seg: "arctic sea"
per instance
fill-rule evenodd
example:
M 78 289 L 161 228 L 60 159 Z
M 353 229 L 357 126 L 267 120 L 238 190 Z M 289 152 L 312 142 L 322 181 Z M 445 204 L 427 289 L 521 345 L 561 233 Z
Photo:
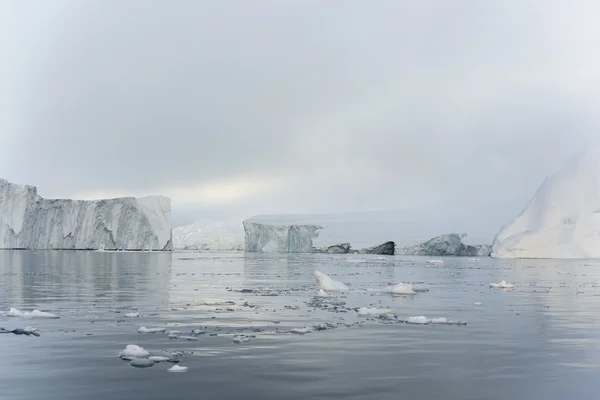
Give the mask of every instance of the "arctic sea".
M 522 260 L 508 261 L 480 258 L 387 257 L 360 255 L 276 255 L 184 252 L 158 253 L 59 251 L 0 251 L 0 327 L 7 329 L 36 327 L 40 337 L 0 333 L 0 399 L 14 400 L 75 399 L 332 399 L 595 399 L 600 390 L 600 262 L 593 261 Z M 130 343 L 152 352 L 160 350 L 175 355 L 188 372 L 174 373 L 166 371 L 175 364 L 163 361 L 148 368 L 135 368 L 117 356 Z M 325 298 L 317 297 L 316 269 L 350 286 L 351 291 Z M 32 319 L 3 315 L 12 307 L 24 312 L 36 309 L 56 314 L 60 319 Z M 399 282 L 412 282 L 419 291 L 413 296 L 393 296 L 380 289 Z M 463 322 L 467 325 L 411 324 L 403 322 L 414 315 Z M 359 316 L 355 308 L 368 307 L 391 310 L 386 319 Z M 509 290 L 489 288 L 489 283 L 505 280 L 516 286 Z M 138 333 L 141 326 L 182 332 Z M 234 344 L 233 336 L 243 334 L 251 340 Z

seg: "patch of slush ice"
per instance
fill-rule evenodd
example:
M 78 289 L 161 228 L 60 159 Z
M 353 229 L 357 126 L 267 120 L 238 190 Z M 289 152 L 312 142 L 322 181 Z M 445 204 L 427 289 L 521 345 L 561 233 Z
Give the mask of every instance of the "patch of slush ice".
M 238 344 L 245 343 L 250 341 L 250 337 L 243 335 L 238 335 L 233 337 L 233 342 Z
M 134 318 L 139 317 L 139 313 L 135 312 L 131 313 L 128 313 L 124 314 L 124 317 L 130 318 Z
M 174 365 L 174 366 L 168 369 L 167 371 L 170 372 L 186 372 L 188 371 L 188 367 L 184 366 Z
M 347 291 L 350 289 L 346 285 L 340 282 L 336 281 L 332 279 L 327 275 L 318 271 L 315 271 L 314 274 L 317 279 L 321 289 L 325 291 Z
M 498 288 L 505 289 L 514 288 L 514 285 L 506 282 L 507 281 L 502 280 L 501 282 L 497 283 L 491 283 L 488 285 L 492 288 Z
M 127 345 L 125 349 L 119 353 L 118 357 L 133 357 L 142 358 L 147 357 L 151 354 L 150 353 L 142 347 L 137 345 L 136 345 L 131 344 Z
M 57 319 L 61 317 L 51 313 L 38 310 L 28 311 L 23 312 L 15 308 L 11 307 L 6 315 L 7 316 L 12 317 L 35 318 L 42 318 Z
M 388 309 L 380 309 L 373 307 L 374 308 L 360 307 L 357 312 L 359 316 L 377 316 L 386 315 L 392 312 L 392 310 Z
M 136 331 L 139 333 L 161 333 L 166 331 L 166 328 L 148 328 L 144 326 L 142 326 Z
M 303 327 L 305 328 L 295 328 L 290 330 L 290 333 L 299 334 L 305 334 L 310 332 L 313 331 L 309 328 Z

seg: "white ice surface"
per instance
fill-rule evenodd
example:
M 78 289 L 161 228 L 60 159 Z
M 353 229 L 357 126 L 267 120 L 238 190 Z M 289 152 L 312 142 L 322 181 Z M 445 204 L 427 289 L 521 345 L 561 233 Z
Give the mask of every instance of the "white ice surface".
M 548 176 L 518 217 L 503 227 L 498 233 L 494 241 L 491 256 L 499 258 L 600 258 L 600 148 L 592 147 L 571 157 L 554 173 Z
M 377 316 L 386 315 L 392 312 L 392 310 L 388 309 L 379 309 L 374 307 L 370 308 L 366 307 L 360 307 L 357 312 L 359 316 Z
M 333 280 L 327 275 L 318 271 L 315 271 L 314 274 L 319 284 L 321 289 L 325 291 L 332 291 L 336 292 L 341 291 L 347 291 L 350 289 L 346 285 L 338 281 Z
M 119 353 L 120 357 L 124 356 L 125 357 L 141 357 L 139 358 L 147 357 L 151 354 L 150 353 L 142 347 L 137 345 L 132 344 L 128 344 L 124 350 Z
M 177 249 L 227 251 L 244 251 L 244 229 L 241 221 L 213 221 L 204 219 L 195 222 L 189 225 L 177 227 L 173 229 L 173 246 Z
M 56 319 L 60 318 L 60 317 L 52 313 L 40 311 L 41 310 L 25 311 L 21 311 L 15 308 L 10 308 L 6 315 L 10 317 L 20 317 L 32 319 L 33 318 L 40 318 Z
M 144 326 L 142 326 L 136 331 L 139 333 L 161 333 L 166 331 L 166 328 L 148 328 Z
M 489 286 L 493 288 L 498 288 L 505 289 L 514 288 L 514 285 L 502 280 L 501 282 L 497 283 L 490 283 Z
M 174 365 L 174 366 L 168 369 L 167 371 L 170 372 L 186 372 L 188 371 L 188 367 L 184 366 Z

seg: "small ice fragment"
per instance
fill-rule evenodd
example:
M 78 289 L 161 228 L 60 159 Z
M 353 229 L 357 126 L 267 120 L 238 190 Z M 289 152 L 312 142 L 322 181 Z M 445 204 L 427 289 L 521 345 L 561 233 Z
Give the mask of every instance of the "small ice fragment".
M 429 321 L 425 316 L 416 316 L 414 317 L 409 317 L 407 321 L 406 320 L 407 323 L 416 324 L 426 324 L 430 323 L 430 319 Z
M 159 362 L 166 361 L 170 359 L 169 357 L 161 356 L 151 356 L 147 358 L 155 362 Z
M 186 372 L 188 371 L 188 367 L 184 366 L 174 365 L 174 366 L 168 369 L 167 371 L 170 372 Z
M 493 288 L 499 288 L 503 289 L 514 288 L 514 285 L 506 282 L 507 281 L 502 280 L 501 282 L 497 283 L 490 283 L 489 286 Z
M 178 331 L 173 331 L 171 332 L 166 336 L 170 339 L 176 339 L 180 336 L 176 333 L 173 333 Z
M 137 345 L 130 344 L 126 346 L 125 350 L 121 351 L 119 354 L 120 357 L 140 357 L 138 358 L 148 357 L 150 353 L 147 351 L 142 347 Z
M 248 336 L 242 335 L 238 335 L 233 337 L 233 342 L 236 343 L 245 343 L 250 341 L 250 339 Z
M 415 293 L 413 285 L 406 283 L 402 283 L 402 282 L 392 286 L 389 290 L 390 292 L 394 294 L 410 295 L 415 294 Z
M 482 305 L 482 303 L 480 302 L 475 302 L 472 304 L 477 305 Z
M 320 289 L 318 293 L 318 297 L 329 297 L 330 295 L 322 289 Z
M 346 285 L 340 282 L 336 281 L 332 279 L 327 275 L 318 271 L 315 271 L 314 274 L 317 279 L 321 289 L 325 291 L 347 291 L 350 289 Z
M 431 319 L 431 323 L 438 324 L 448 324 L 449 322 L 446 317 L 443 317 L 439 318 L 435 318 Z
M 156 363 L 148 358 L 135 358 L 130 361 L 130 365 L 134 367 L 140 368 L 144 368 L 153 366 Z
M 23 312 L 15 308 L 11 307 L 6 315 L 7 316 L 12 317 L 35 318 L 43 318 L 56 319 L 61 318 L 56 315 L 51 313 L 38 310 L 28 311 Z
M 204 334 L 207 332 L 200 329 L 194 329 L 191 331 L 191 335 L 199 335 Z
M 139 333 L 161 333 L 166 331 L 166 329 L 164 328 L 148 328 L 144 326 L 142 326 L 136 331 Z
M 198 339 L 197 337 L 193 336 L 179 336 L 179 340 L 180 339 L 191 341 L 197 341 Z M 170 338 L 170 335 L 169 336 Z
M 290 333 L 299 334 L 305 334 L 310 332 L 312 331 L 308 328 L 304 327 L 305 328 L 295 328 L 290 330 Z
M 431 264 L 443 264 L 444 262 L 443 260 L 434 259 L 426 261 Z
M 357 312 L 359 316 L 379 316 L 388 314 L 393 310 L 387 309 L 380 309 L 373 307 L 374 308 L 360 307 Z
M 133 313 L 128 313 L 124 314 L 124 317 L 131 318 L 135 318 L 139 317 L 139 313 L 135 312 Z

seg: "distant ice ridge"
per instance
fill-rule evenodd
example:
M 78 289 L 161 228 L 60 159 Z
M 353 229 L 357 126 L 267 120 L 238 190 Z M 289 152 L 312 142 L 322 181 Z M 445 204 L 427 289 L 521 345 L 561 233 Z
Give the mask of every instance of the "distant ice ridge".
M 600 148 L 592 147 L 569 158 L 559 170 L 547 177 L 536 193 L 516 219 L 502 227 L 494 240 L 491 257 L 501 258 L 600 258 Z
M 173 245 L 175 249 L 198 250 L 231 251 L 244 251 L 244 229 L 241 221 L 232 222 L 218 221 L 219 222 L 211 221 L 201 220 L 192 224 L 174 228 L 173 231 Z
M 140 198 L 127 197 L 92 201 L 61 199 L 45 199 L 38 195 L 35 186 L 13 184 L 0 178 L 0 249 L 70 249 L 139 250 L 172 250 L 171 219 L 170 199 L 163 196 L 151 196 Z
M 322 229 L 322 227 L 318 225 L 274 224 L 255 222 L 251 219 L 242 222 L 245 234 L 244 249 L 247 252 L 269 252 L 292 253 L 308 253 L 312 252 L 313 244 L 313 239 L 318 236 L 317 230 Z

